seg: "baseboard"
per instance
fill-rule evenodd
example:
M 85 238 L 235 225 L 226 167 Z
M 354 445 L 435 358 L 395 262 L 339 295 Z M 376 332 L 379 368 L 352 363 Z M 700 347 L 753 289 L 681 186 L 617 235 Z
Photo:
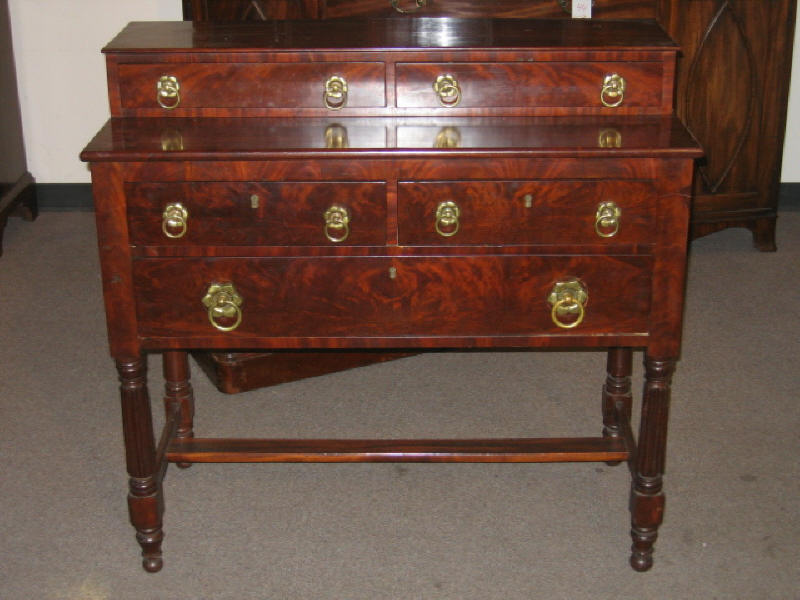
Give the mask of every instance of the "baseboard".
M 793 212 L 800 211 L 800 182 L 793 182 L 791 183 L 782 183 L 780 187 L 779 196 L 779 211 L 791 211 Z
M 94 207 L 90 183 L 36 183 L 36 189 L 39 211 L 93 211 Z
M 36 191 L 40 211 L 90 211 L 94 209 L 90 183 L 65 184 L 55 183 L 45 184 L 36 183 Z M 800 182 L 781 183 L 779 195 L 779 210 L 800 211 Z

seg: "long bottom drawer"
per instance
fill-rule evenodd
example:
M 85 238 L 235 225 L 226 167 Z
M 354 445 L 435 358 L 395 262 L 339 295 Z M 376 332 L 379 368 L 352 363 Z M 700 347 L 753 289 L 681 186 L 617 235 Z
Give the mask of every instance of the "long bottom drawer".
M 650 258 L 646 256 L 557 256 L 484 255 L 478 256 L 400 257 L 359 257 L 140 259 L 134 265 L 139 335 L 162 338 L 266 338 L 432 336 L 490 336 L 576 333 L 581 335 L 647 333 L 650 304 Z M 558 283 L 573 280 L 573 284 L 558 287 Z

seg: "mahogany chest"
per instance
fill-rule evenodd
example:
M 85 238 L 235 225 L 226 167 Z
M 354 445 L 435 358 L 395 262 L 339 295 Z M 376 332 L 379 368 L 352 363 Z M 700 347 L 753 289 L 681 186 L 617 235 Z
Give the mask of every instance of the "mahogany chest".
M 654 22 L 542 22 L 530 19 L 343 19 L 332 29 L 324 21 L 274 21 L 260 24 L 132 23 L 106 47 L 111 119 L 81 154 L 91 164 L 110 345 L 119 373 L 130 491 L 128 503 L 147 571 L 161 569 L 162 479 L 167 463 L 310 461 L 478 461 L 483 462 L 630 461 L 632 473 L 633 568 L 647 570 L 663 508 L 662 477 L 671 373 L 679 353 L 692 170 L 700 149 L 672 113 L 676 46 Z M 286 440 L 198 437 L 193 430 L 194 399 L 189 381 L 187 350 L 498 348 L 608 348 L 608 370 L 602 396 L 602 434 L 596 437 L 454 440 Z M 153 430 L 142 353 L 163 351 L 168 421 L 158 442 Z M 646 376 L 639 436 L 630 431 L 632 348 L 644 348 Z

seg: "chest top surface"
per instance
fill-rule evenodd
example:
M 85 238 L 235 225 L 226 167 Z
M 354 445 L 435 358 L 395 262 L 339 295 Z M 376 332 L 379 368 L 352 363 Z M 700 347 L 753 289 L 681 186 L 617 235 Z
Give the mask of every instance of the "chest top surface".
M 350 18 L 331 21 L 311 20 L 278 20 L 261 23 L 169 22 L 131 22 L 102 51 L 106 53 L 195 51 L 200 52 L 238 51 L 281 51 L 342 49 L 382 51 L 388 49 L 551 49 L 555 50 L 582 49 L 602 49 L 677 50 L 677 46 L 654 20 L 589 21 L 575 20 L 456 18 L 423 18 L 410 19 L 386 18 Z

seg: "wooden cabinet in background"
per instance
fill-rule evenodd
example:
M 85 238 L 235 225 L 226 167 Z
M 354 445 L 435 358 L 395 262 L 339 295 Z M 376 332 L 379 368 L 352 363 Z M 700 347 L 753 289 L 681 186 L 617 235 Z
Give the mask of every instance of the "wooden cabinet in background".
M 752 231 L 757 249 L 775 250 L 775 227 L 795 23 L 796 0 L 595 0 L 592 18 L 605 19 L 656 18 L 682 48 L 677 74 L 676 112 L 705 149 L 706 157 L 698 166 L 695 177 L 695 194 L 692 217 L 692 238 L 730 227 L 746 227 Z M 412 17 L 427 16 L 568 18 L 566 0 L 183 0 L 185 18 L 196 20 L 260 20 L 280 18 L 331 18 L 355 15 Z
M 0 154 L 1 158 L 0 163 L 0 255 L 2 255 L 2 243 L 3 233 L 8 217 L 12 215 L 19 215 L 28 220 L 32 220 L 36 217 L 37 205 L 33 178 L 27 170 L 17 89 L 8 7 L 6 0 L 0 0 Z

